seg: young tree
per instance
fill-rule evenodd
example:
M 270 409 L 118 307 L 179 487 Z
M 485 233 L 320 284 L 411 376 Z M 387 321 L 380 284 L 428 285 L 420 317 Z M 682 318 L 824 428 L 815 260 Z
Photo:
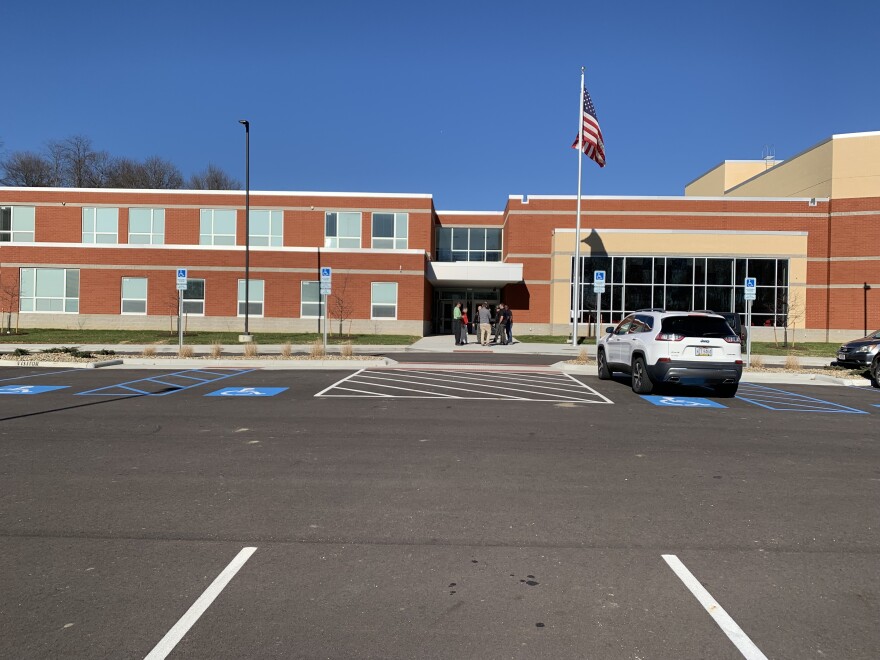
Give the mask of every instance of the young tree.
M 2 331 L 6 333 L 11 332 L 12 315 L 16 314 L 16 335 L 18 331 L 18 315 L 20 292 L 16 283 L 10 282 L 7 277 L 7 281 L 0 280 L 0 324 L 2 324 Z M 5 319 L 5 324 L 2 323 Z
M 338 334 L 342 337 L 344 322 L 351 319 L 354 309 L 354 303 L 346 294 L 349 283 L 349 272 L 344 272 L 341 277 L 337 278 L 333 285 L 333 293 L 329 296 L 328 305 L 328 312 L 329 316 L 338 322 Z

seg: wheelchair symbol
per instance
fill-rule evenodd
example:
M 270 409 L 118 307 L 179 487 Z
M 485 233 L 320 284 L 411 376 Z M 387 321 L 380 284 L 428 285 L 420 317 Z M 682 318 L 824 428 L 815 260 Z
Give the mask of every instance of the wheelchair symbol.
M 10 394 L 30 394 L 34 393 L 33 388 L 35 386 L 4 386 L 6 387 L 0 388 L 0 392 Z
M 690 407 L 711 407 L 711 404 L 704 403 L 704 402 L 674 397 L 664 397 L 658 402 L 662 405 Z
M 224 391 L 219 394 L 222 396 L 262 396 L 265 394 L 256 388 L 251 387 L 247 387 L 236 390 L 234 389 Z

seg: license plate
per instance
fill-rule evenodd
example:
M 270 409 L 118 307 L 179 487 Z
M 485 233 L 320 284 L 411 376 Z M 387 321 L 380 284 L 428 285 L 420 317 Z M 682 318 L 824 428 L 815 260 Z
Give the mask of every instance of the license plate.
M 843 353 L 839 353 L 838 356 L 838 360 L 843 360 L 845 361 L 847 357 L 847 355 Z
M 696 356 L 712 356 L 712 348 L 708 347 L 696 347 L 695 352 Z

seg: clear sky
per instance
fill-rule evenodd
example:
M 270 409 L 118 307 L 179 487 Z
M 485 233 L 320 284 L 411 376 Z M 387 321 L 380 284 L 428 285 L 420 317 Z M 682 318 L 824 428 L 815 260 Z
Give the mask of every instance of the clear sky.
M 685 184 L 723 160 L 761 158 L 764 145 L 773 144 L 777 158 L 790 157 L 834 134 L 880 130 L 880 4 L 877 0 L 617 1 L 399 1 L 229 1 L 50 2 L 6 3 L 2 11 L 3 53 L 0 137 L 5 151 L 41 150 L 49 140 L 84 134 L 97 149 L 139 160 L 154 154 L 174 162 L 186 177 L 213 162 L 244 183 L 244 118 L 251 122 L 251 190 L 431 193 L 440 210 L 503 210 L 508 194 L 574 195 L 577 188 L 577 152 L 569 147 L 577 134 L 580 66 L 587 67 L 587 81 L 605 138 L 607 167 L 584 160 L 584 195 L 681 195 Z

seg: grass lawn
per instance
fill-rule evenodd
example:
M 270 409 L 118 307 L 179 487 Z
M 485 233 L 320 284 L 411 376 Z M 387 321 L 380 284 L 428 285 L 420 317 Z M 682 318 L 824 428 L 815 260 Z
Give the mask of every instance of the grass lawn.
M 28 329 L 12 335 L 0 334 L 0 344 L 12 345 L 25 344 L 43 344 L 55 346 L 149 344 L 178 344 L 178 335 L 167 331 L 145 330 L 76 330 L 54 329 Z M 328 344 L 342 344 L 350 341 L 356 345 L 408 345 L 416 341 L 419 337 L 404 335 L 340 335 L 328 334 Z M 324 337 L 318 333 L 252 333 L 257 344 L 310 344 Z M 184 345 L 239 344 L 237 332 L 191 332 L 184 335 Z
M 777 344 L 773 342 L 752 342 L 751 348 L 752 354 L 785 356 L 790 355 L 801 357 L 825 357 L 835 360 L 840 343 L 808 342 L 798 342 L 792 346 L 791 342 L 785 347 L 781 341 Z

